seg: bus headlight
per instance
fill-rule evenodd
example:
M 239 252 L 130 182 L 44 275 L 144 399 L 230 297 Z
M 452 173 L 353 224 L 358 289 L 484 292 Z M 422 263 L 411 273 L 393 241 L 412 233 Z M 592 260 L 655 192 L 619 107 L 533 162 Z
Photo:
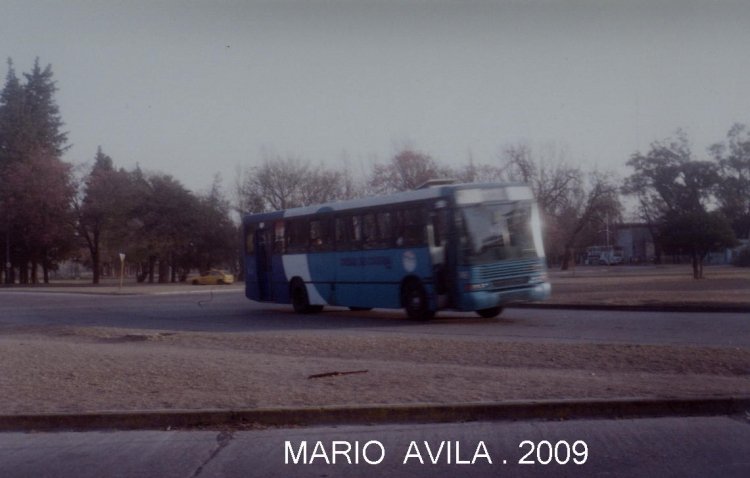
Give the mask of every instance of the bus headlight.
M 532 204 L 531 217 L 531 226 L 533 239 L 535 247 L 536 248 L 538 257 L 545 257 L 545 253 L 543 245 L 542 234 L 542 222 L 538 207 L 536 203 Z

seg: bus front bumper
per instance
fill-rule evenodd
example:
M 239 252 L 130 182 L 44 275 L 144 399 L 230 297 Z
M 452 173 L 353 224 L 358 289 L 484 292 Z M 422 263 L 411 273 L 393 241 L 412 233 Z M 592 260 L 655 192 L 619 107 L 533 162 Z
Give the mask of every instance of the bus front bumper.
M 520 289 L 501 291 L 477 291 L 467 294 L 462 309 L 465 310 L 479 310 L 497 307 L 502 307 L 512 302 L 518 302 L 541 301 L 546 300 L 551 295 L 551 286 L 549 282 L 544 282 Z

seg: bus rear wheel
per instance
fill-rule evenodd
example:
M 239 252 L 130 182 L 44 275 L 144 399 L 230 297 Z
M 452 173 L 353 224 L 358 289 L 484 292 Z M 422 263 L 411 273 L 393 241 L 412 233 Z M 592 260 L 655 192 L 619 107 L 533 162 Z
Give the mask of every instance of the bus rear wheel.
M 323 310 L 323 305 L 310 305 L 306 288 L 301 279 L 293 279 L 290 286 L 290 294 L 293 308 L 296 313 L 304 314 L 305 313 L 317 313 Z
M 492 318 L 498 316 L 502 312 L 503 308 L 501 307 L 490 307 L 492 308 L 481 309 L 476 311 L 476 313 L 480 316 L 484 318 Z
M 409 319 L 419 321 L 424 321 L 429 320 L 434 317 L 435 311 L 431 310 L 429 306 L 428 296 L 424 287 L 418 280 L 411 280 L 404 285 L 402 292 L 402 300 L 403 306 Z

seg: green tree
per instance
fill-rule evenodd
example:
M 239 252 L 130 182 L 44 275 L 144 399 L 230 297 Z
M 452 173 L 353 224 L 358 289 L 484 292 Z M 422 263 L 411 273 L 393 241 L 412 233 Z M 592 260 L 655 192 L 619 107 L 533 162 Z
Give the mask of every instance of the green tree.
M 3 255 L 0 268 L 3 272 L 5 282 L 9 284 L 14 280 L 13 270 L 10 266 L 11 252 L 15 251 L 15 235 L 12 230 L 14 226 L 11 222 L 11 215 L 13 211 L 8 192 L 11 185 L 8 170 L 11 163 L 20 158 L 23 109 L 24 94 L 22 86 L 14 70 L 12 60 L 8 59 L 8 69 L 4 86 L 0 94 L 0 220 L 3 224 L 1 242 Z
M 70 204 L 72 197 L 71 168 L 59 158 L 66 148 L 67 134 L 61 131 L 63 124 L 54 97 L 56 89 L 51 66 L 41 69 L 37 58 L 31 73 L 24 73 L 25 83 L 21 83 L 16 75 L 12 60 L 8 60 L 8 70 L 4 87 L 0 95 L 0 182 L 1 190 L 0 215 L 4 220 L 4 244 L 12 256 L 10 261 L 19 269 L 21 282 L 36 281 L 36 267 L 42 265 L 47 280 L 49 268 L 61 258 L 71 237 Z M 13 270 L 5 270 L 6 282 L 13 279 Z M 48 211 L 54 211 L 58 215 L 55 219 Z
M 719 211 L 708 212 L 701 210 L 694 210 L 690 211 L 669 211 L 661 225 L 661 236 L 666 248 L 679 252 L 688 253 L 691 257 L 694 279 L 703 279 L 703 263 L 704 259 L 710 251 L 723 247 L 730 247 L 736 244 L 734 233 L 727 218 Z
M 125 250 L 129 233 L 128 224 L 136 204 L 136 194 L 130 174 L 123 170 L 115 169 L 112 158 L 105 154 L 99 146 L 92 167 L 83 184 L 82 197 L 75 205 L 79 235 L 85 243 L 88 250 L 93 274 L 93 284 L 100 283 L 102 254 L 112 255 Z
M 635 171 L 626 180 L 623 191 L 638 198 L 642 217 L 647 220 L 660 247 L 677 247 L 689 253 L 693 260 L 693 278 L 702 278 L 703 259 L 707 253 L 700 253 L 708 243 L 717 247 L 729 245 L 731 241 L 719 241 L 705 228 L 697 224 L 691 225 L 690 221 L 708 221 L 716 227 L 722 226 L 720 218 L 710 214 L 709 210 L 715 199 L 714 192 L 720 179 L 717 163 L 709 161 L 694 160 L 686 135 L 679 131 L 677 137 L 670 140 L 653 143 L 646 155 L 635 153 L 627 163 Z M 681 233 L 684 237 L 680 240 L 676 240 Z
M 26 144 L 24 126 L 27 122 L 26 118 L 24 89 L 16 75 L 12 60 L 8 59 L 8 69 L 5 84 L 0 96 L 0 167 L 4 166 L 13 161 L 22 159 Z
M 53 80 L 53 74 L 51 64 L 42 69 L 37 58 L 30 73 L 23 73 L 26 80 L 24 87 L 25 97 L 25 105 L 28 122 L 25 126 L 32 148 L 47 150 L 59 157 L 67 148 L 67 133 L 62 131 L 63 123 L 58 107 L 53 96 L 57 90 L 56 84 Z
M 208 270 L 218 265 L 235 264 L 239 250 L 239 231 L 230 216 L 231 211 L 229 203 L 221 192 L 221 181 L 217 175 L 208 193 L 197 196 L 197 207 L 194 213 L 195 226 L 191 232 L 191 246 L 189 256 L 184 259 L 183 263 L 190 267 L 197 267 L 201 270 Z
M 730 222 L 738 238 L 750 239 L 750 132 L 746 126 L 741 124 L 735 124 L 730 129 L 725 143 L 717 143 L 710 148 L 712 155 L 719 165 L 719 175 L 721 179 L 718 183 L 716 194 L 721 210 Z
M 20 283 L 37 283 L 37 267 L 42 266 L 45 283 L 49 281 L 49 270 L 70 254 L 74 248 L 74 218 L 71 206 L 75 190 L 72 182 L 71 166 L 52 155 L 39 152 L 22 161 L 16 161 L 6 167 L 4 177 L 7 182 L 0 195 L 2 203 L 7 205 L 6 217 L 10 226 L 11 250 L 13 254 L 12 262 L 20 271 Z
M 131 247 L 135 249 L 135 256 L 141 260 L 143 267 L 143 278 L 147 277 L 149 282 L 155 282 L 155 268 L 158 264 L 158 282 L 167 282 L 176 280 L 177 272 L 184 265 L 178 260 L 190 253 L 193 230 L 196 226 L 195 212 L 198 208 L 196 197 L 179 182 L 169 175 L 161 174 L 144 175 L 137 169 L 133 174 L 137 195 L 137 201 L 131 221 Z

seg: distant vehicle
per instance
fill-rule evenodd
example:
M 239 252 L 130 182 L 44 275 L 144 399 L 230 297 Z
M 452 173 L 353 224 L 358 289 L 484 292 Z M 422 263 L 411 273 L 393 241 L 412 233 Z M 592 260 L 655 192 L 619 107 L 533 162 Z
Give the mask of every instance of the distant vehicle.
M 404 308 L 410 319 L 428 320 L 440 309 L 474 311 L 483 317 L 495 317 L 509 302 L 545 300 L 551 293 L 546 271 L 539 213 L 530 187 L 520 184 L 440 184 L 385 196 L 364 198 L 247 216 L 243 218 L 245 244 L 246 296 L 251 300 L 291 304 L 297 313 L 320 312 L 325 305 L 346 306 L 353 310 L 367 310 L 373 308 Z
M 587 248 L 587 254 L 586 263 L 589 265 L 615 265 L 623 263 L 623 251 L 622 247 L 616 246 L 592 246 Z
M 226 271 L 220 270 L 210 270 L 202 272 L 198 277 L 188 277 L 188 281 L 195 285 L 217 285 L 230 284 L 234 282 L 234 276 Z

